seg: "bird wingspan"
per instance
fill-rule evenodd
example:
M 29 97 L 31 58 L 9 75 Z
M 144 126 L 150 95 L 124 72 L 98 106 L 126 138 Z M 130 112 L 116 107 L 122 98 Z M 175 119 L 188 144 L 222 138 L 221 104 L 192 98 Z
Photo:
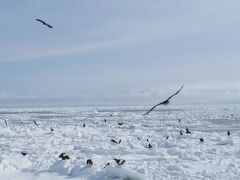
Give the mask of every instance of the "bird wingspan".
M 44 25 L 45 25 L 50 28 L 53 28 L 53 26 L 52 26 L 49 24 L 48 24 L 44 21 L 40 19 L 36 19 L 36 21 L 40 22 Z
M 151 109 L 144 114 L 142 115 L 147 115 L 148 114 L 152 111 L 158 106 L 164 104 L 166 104 L 172 97 L 176 95 L 181 91 L 184 86 L 183 84 L 180 89 L 168 98 L 166 98 L 168 99 L 164 101 L 159 103 L 151 108 Z

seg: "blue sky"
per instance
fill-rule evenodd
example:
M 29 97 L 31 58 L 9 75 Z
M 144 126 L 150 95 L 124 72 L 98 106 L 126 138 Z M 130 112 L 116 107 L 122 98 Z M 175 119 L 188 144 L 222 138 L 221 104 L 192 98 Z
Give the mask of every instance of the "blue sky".
M 239 59 L 240 39 L 240 14 L 239 9 L 240 1 L 234 0 L 225 1 L 221 0 L 206 1 L 172 0 L 88 0 L 11 0 L 0 2 L 0 80 L 1 84 L 0 93 L 1 106 L 5 106 L 90 105 L 151 105 L 162 100 L 184 84 L 185 86 L 181 94 L 174 100 L 172 104 L 231 103 L 240 103 L 240 75 L 239 71 L 240 63 Z M 54 29 L 49 29 L 36 22 L 36 18 L 42 19 L 53 25 Z

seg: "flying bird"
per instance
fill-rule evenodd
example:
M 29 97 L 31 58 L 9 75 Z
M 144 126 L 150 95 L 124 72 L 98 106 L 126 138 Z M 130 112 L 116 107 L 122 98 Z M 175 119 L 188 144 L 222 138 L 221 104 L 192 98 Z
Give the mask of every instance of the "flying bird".
M 161 102 L 158 104 L 154 106 L 148 111 L 143 115 L 146 115 L 150 113 L 150 112 L 154 110 L 157 106 L 162 105 L 168 105 L 170 103 L 170 99 L 176 95 L 181 91 L 184 86 L 183 84 L 180 89 L 175 93 L 168 98 L 162 102 Z
M 36 21 L 41 22 L 41 23 L 49 28 L 53 28 L 54 27 L 44 21 L 40 19 L 36 19 Z

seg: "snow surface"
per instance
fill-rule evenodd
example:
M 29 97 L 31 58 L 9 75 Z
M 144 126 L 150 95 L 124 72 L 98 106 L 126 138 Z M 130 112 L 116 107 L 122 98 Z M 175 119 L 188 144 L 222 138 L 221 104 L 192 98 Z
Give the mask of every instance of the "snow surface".
M 129 180 L 194 179 L 239 179 L 240 173 L 240 109 L 238 105 L 212 106 L 171 106 L 161 107 L 146 116 L 142 115 L 147 108 L 137 107 L 122 107 L 74 108 L 10 109 L 0 109 L 0 180 L 33 180 L 67 179 L 96 180 Z M 115 163 L 114 158 L 127 160 L 124 165 L 119 166 Z M 58 156 L 62 153 L 69 154 L 70 160 L 61 160 Z M 92 159 L 93 167 L 86 166 L 87 159 Z M 113 143 L 110 139 L 121 140 L 120 144 Z M 187 126 L 192 134 L 184 133 Z M 231 135 L 227 137 L 227 130 L 231 131 Z M 200 142 L 199 138 L 203 138 L 205 142 Z M 183 136 L 179 133 L 182 128 Z M 148 148 L 149 142 L 153 147 Z M 28 153 L 23 157 L 22 152 Z M 124 125 L 117 125 L 121 121 Z M 110 165 L 104 167 L 109 161 Z M 7 120 L 7 128 L 4 120 Z M 38 127 L 33 121 L 37 121 Z

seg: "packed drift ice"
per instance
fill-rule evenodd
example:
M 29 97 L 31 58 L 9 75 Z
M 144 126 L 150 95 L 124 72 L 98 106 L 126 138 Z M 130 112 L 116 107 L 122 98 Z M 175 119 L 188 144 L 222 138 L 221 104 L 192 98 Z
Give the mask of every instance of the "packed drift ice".
M 0 109 L 0 176 L 0 180 L 23 179 L 37 179 L 41 180 L 62 179 L 111 180 L 143 180 L 178 179 L 237 179 L 240 175 L 240 144 L 239 121 L 240 113 L 238 106 L 168 106 L 157 110 L 147 116 L 142 115 L 145 109 L 132 107 L 88 109 L 84 108 L 14 109 Z

